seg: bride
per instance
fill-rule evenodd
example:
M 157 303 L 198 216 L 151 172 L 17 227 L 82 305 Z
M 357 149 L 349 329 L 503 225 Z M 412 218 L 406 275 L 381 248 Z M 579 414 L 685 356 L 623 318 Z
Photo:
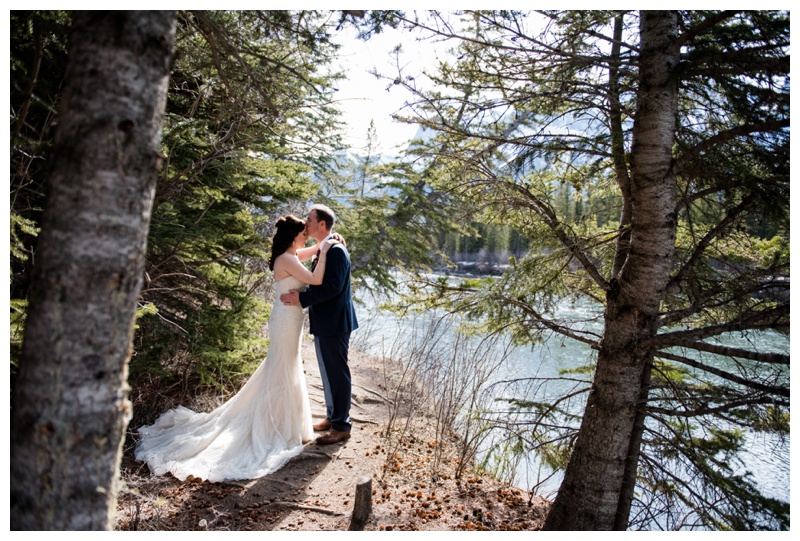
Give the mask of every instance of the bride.
M 169 472 L 182 481 L 190 475 L 213 482 L 241 479 L 253 479 L 275 472 L 303 450 L 303 444 L 313 438 L 310 408 L 300 353 L 301 333 L 304 319 L 301 306 L 286 306 L 277 300 L 281 294 L 308 284 L 317 285 L 322 283 L 328 250 L 337 240 L 328 238 L 319 247 L 318 259 L 313 271 L 309 271 L 300 261 L 297 252 L 305 246 L 308 236 L 305 222 L 291 214 L 277 220 L 269 267 L 274 272 L 275 300 L 269 320 L 269 345 L 266 358 L 236 395 L 210 413 L 196 412 L 180 406 L 165 413 L 152 425 L 139 428 L 140 440 L 136 446 L 135 456 L 138 461 L 146 462 L 154 474 L 161 475 Z M 317 251 L 314 246 L 303 251 L 302 256 Z

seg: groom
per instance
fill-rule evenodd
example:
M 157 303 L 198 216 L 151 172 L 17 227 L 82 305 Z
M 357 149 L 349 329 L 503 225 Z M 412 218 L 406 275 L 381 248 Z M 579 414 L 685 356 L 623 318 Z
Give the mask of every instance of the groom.
M 287 305 L 298 305 L 309 308 L 310 332 L 314 336 L 315 348 L 326 401 L 326 419 L 313 426 L 316 431 L 330 431 L 316 439 L 317 443 L 328 444 L 340 442 L 350 437 L 351 423 L 349 413 L 351 402 L 351 378 L 348 363 L 349 341 L 351 332 L 359 327 L 351 296 L 350 271 L 350 257 L 343 243 L 332 245 L 327 254 L 327 261 L 322 285 L 308 287 L 304 292 L 293 291 L 281 295 L 281 301 Z M 307 233 L 319 243 L 331 234 L 335 219 L 333 211 L 325 205 L 317 204 L 310 209 L 307 219 Z M 313 247 L 304 249 L 314 253 Z

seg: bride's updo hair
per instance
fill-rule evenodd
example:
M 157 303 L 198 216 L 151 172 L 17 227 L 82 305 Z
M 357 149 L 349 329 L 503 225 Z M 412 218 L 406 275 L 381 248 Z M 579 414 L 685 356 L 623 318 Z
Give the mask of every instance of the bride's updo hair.
M 304 230 L 306 225 L 305 221 L 293 215 L 282 216 L 275 224 L 276 231 L 273 237 L 272 242 L 271 254 L 269 260 L 269 269 L 273 270 L 276 258 L 285 252 L 292 244 L 296 236 Z

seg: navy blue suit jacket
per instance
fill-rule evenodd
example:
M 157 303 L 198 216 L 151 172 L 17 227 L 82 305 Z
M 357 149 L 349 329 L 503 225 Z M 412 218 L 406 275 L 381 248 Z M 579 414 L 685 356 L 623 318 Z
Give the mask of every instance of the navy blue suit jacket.
M 342 244 L 336 244 L 330 248 L 327 253 L 326 266 L 322 284 L 309 286 L 305 292 L 300 292 L 299 299 L 302 307 L 309 307 L 310 333 L 315 336 L 330 336 L 349 333 L 358 328 L 358 324 L 352 300 L 350 270 L 351 266 L 349 254 Z

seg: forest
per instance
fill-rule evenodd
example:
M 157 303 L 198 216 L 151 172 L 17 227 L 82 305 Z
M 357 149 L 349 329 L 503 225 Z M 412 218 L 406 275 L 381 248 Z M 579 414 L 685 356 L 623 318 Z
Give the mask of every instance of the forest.
M 788 530 L 790 503 L 764 495 L 749 475 L 734 473 L 731 464 L 743 447 L 745 430 L 789 439 L 789 351 L 765 351 L 756 339 L 763 332 L 790 334 L 789 11 L 212 11 L 10 11 L 10 175 L 11 529 L 105 530 L 112 524 L 121 449 L 129 431 L 159 413 L 133 401 L 145 391 L 194 393 L 239 387 L 264 356 L 271 280 L 267 262 L 275 219 L 289 212 L 303 217 L 312 202 L 333 207 L 350 253 L 355 297 L 395 294 L 394 310 L 459 314 L 470 322 L 463 332 L 537 345 L 552 336 L 588 345 L 595 358 L 581 370 L 590 383 L 561 398 L 519 397 L 508 404 L 506 448 L 534 455 L 563 477 L 544 530 L 627 530 L 657 522 L 667 529 Z M 347 148 L 341 137 L 344 119 L 336 104 L 336 32 L 356 27 L 360 41 L 393 27 L 452 45 L 451 56 L 426 75 L 403 72 L 374 74 L 414 95 L 394 120 L 417 125 L 423 135 L 390 160 L 376 152 L 379 135 L 371 129 L 364 148 Z M 602 305 L 601 333 L 553 315 L 559 302 L 582 297 Z M 724 338 L 742 336 L 751 347 L 731 346 Z M 585 405 L 578 415 L 569 407 L 579 398 Z M 465 263 L 483 270 L 464 275 Z

